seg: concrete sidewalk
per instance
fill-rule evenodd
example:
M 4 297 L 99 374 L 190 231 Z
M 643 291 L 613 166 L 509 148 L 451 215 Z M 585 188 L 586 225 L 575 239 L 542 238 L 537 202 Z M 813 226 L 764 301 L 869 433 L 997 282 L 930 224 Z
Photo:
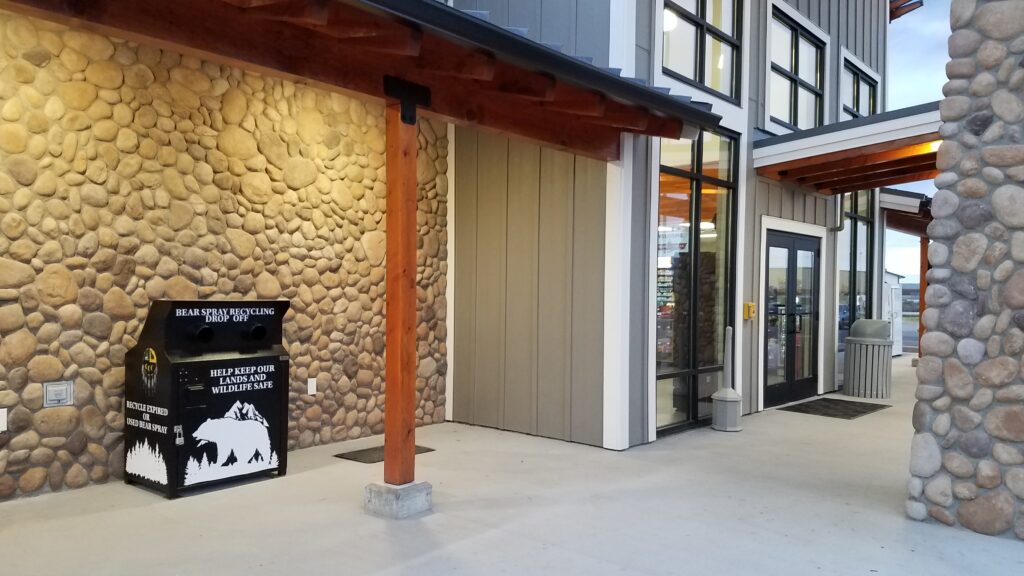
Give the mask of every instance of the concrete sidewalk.
M 74 492 L 47 495 L 0 505 L 0 574 L 92 574 L 219 574 L 355 574 L 555 574 L 559 575 L 650 574 L 781 574 L 1000 575 L 1024 572 L 1023 543 L 905 519 L 903 513 L 914 381 L 909 356 L 895 361 L 897 388 L 893 407 L 850 421 L 774 411 L 743 418 L 744 432 L 729 434 L 702 428 L 621 453 L 481 428 L 447 424 L 420 429 L 419 442 L 438 451 L 418 457 L 418 477 L 434 484 L 435 513 L 415 520 L 387 521 L 365 515 L 361 508 L 363 485 L 381 479 L 383 467 L 337 460 L 334 453 L 381 442 L 379 438 L 292 452 L 289 476 L 167 501 L 142 489 L 115 483 Z

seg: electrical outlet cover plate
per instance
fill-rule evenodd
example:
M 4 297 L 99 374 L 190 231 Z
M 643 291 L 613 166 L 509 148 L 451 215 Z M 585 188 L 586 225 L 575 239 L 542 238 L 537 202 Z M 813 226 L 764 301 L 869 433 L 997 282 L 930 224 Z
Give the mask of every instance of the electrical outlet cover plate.
M 317 386 L 315 378 L 307 378 L 307 393 L 311 396 L 317 394 Z
M 55 382 L 48 382 L 43 384 L 44 392 L 44 407 L 68 406 L 73 405 L 74 399 L 74 381 L 57 381 Z
M 7 416 L 8 408 L 0 408 L 0 433 L 6 432 L 8 428 Z

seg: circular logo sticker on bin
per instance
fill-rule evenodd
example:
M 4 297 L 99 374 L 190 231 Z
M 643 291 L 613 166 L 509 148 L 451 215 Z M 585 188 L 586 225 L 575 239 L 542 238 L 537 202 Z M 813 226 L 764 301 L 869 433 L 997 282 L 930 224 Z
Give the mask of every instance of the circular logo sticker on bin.
M 153 348 L 146 348 L 143 353 L 142 370 L 142 378 L 144 391 L 147 396 L 151 397 L 155 395 L 156 389 L 157 365 L 157 354 Z

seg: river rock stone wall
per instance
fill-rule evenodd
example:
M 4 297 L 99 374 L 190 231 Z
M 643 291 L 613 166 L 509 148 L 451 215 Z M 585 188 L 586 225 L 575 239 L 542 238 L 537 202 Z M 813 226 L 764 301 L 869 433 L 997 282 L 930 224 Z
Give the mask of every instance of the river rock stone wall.
M 943 143 L 938 151 L 936 187 L 930 227 L 929 269 L 921 359 L 917 371 L 919 383 L 914 411 L 909 490 L 906 512 L 911 518 L 960 525 L 984 534 L 1024 537 L 1024 381 L 1022 374 L 1024 347 L 1024 4 L 1019 0 L 998 1 L 952 0 L 948 76 L 941 108 Z
M 0 499 L 103 482 L 123 471 L 124 353 L 134 345 L 152 299 L 290 299 L 284 337 L 292 361 L 288 448 L 300 448 L 383 432 L 385 187 L 383 107 L 379 104 L 38 20 L 0 12 L 0 407 L 9 410 L 9 433 L 0 434 Z M 419 224 L 418 424 L 443 421 L 445 408 L 447 148 L 445 125 L 424 120 L 419 126 Z M 43 409 L 43 382 L 74 380 L 74 406 Z M 316 379 L 316 395 L 307 394 L 307 378 Z

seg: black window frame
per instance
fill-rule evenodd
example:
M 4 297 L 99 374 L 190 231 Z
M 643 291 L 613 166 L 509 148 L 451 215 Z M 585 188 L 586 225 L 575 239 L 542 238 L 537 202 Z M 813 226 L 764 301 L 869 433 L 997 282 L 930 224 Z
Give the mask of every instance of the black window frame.
M 689 277 L 690 300 L 687 304 L 687 310 L 691 320 L 689 328 L 689 366 L 684 368 L 659 370 L 656 362 L 653 368 L 655 381 L 681 378 L 686 379 L 691 400 L 688 420 L 656 428 L 657 437 L 707 425 L 712 416 L 698 417 L 699 410 L 698 395 L 701 375 L 724 371 L 724 364 L 717 364 L 701 367 L 696 352 L 696 344 L 698 333 L 698 288 L 701 253 L 699 228 L 702 196 L 700 192 L 702 183 L 708 183 L 728 190 L 730 227 L 727 243 L 726 303 L 725 307 L 726 321 L 725 326 L 734 328 L 733 339 L 736 340 L 735 323 L 736 303 L 735 292 L 737 220 L 739 211 L 737 197 L 740 178 L 738 174 L 741 134 L 720 127 L 714 131 L 702 130 L 698 138 L 692 140 L 690 171 L 662 164 L 659 156 L 659 172 L 690 180 L 690 209 L 691 235 L 689 245 L 693 255 Z M 703 174 L 704 134 L 708 132 L 733 141 L 729 167 L 730 181 Z
M 853 100 L 858 107 L 860 103 L 860 90 L 862 85 L 866 84 L 871 87 L 873 91 L 870 102 L 871 110 L 865 114 L 855 109 L 850 108 L 845 104 L 844 99 L 845 95 L 842 91 L 842 79 L 840 79 L 840 93 L 839 97 L 840 107 L 840 111 L 849 114 L 853 119 L 877 114 L 878 108 L 878 88 L 879 82 L 854 63 L 848 59 L 844 59 L 843 67 L 843 71 L 849 71 L 853 77 L 853 87 L 854 89 Z
M 782 11 L 778 7 L 774 7 L 771 15 L 772 19 L 777 20 L 791 30 L 792 42 L 790 46 L 793 71 L 787 71 L 772 60 L 770 42 L 766 47 L 770 64 L 766 90 L 766 100 L 771 98 L 772 71 L 790 80 L 789 110 L 791 118 L 795 120 L 799 119 L 798 96 L 800 86 L 815 94 L 818 100 L 816 124 L 811 129 L 825 125 L 825 96 L 828 80 L 825 76 L 826 72 L 827 46 L 825 41 Z M 817 77 L 821 80 L 821 89 L 800 78 L 800 67 L 799 48 L 802 37 L 819 50 Z M 771 106 L 769 101 L 768 110 L 770 121 L 793 131 L 799 131 L 810 128 L 801 128 L 794 124 L 771 115 Z M 769 21 L 769 28 L 773 25 Z
M 847 219 L 846 223 L 850 228 L 850 263 L 852 279 L 849 297 L 850 324 L 857 319 L 856 306 L 857 283 L 856 285 L 858 230 L 857 223 L 866 224 L 868 260 L 865 281 L 869 288 L 866 292 L 866 299 L 863 318 L 871 318 L 873 313 L 874 299 L 874 289 L 875 255 L 874 251 L 875 235 L 875 221 L 873 217 L 875 190 L 864 190 L 850 193 L 850 210 L 843 209 L 843 217 Z M 861 213 L 862 208 L 866 208 L 866 215 Z
M 694 14 L 673 0 L 664 0 L 663 10 L 673 11 L 677 18 L 690 23 L 696 28 L 697 50 L 695 65 L 695 78 L 691 79 L 671 68 L 665 62 L 664 42 L 662 56 L 662 70 L 664 75 L 724 99 L 734 104 L 740 105 L 741 84 L 743 76 L 742 71 L 741 42 L 743 21 L 742 16 L 743 0 L 733 0 L 734 34 L 730 35 L 707 21 L 707 8 L 708 0 L 695 0 L 699 14 Z M 706 62 L 707 38 L 709 34 L 718 41 L 731 47 L 733 56 L 732 70 L 733 74 L 731 85 L 733 94 L 726 94 L 706 84 Z M 666 31 L 661 30 L 662 38 Z

